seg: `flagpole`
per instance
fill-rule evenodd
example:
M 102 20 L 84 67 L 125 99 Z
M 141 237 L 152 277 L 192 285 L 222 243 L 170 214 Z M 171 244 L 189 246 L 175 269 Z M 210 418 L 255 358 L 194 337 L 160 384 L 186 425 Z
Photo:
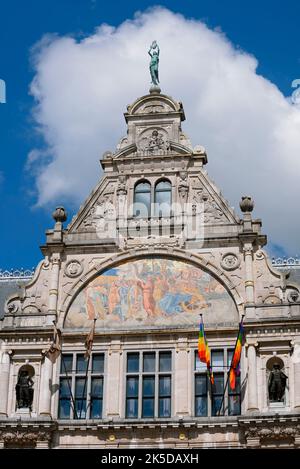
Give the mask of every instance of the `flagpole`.
M 240 325 L 242 324 L 245 314 L 242 314 L 241 320 L 239 324 L 239 327 L 237 336 L 233 352 L 231 363 L 229 369 L 227 373 L 227 378 L 226 383 L 223 394 L 221 404 L 218 411 L 218 416 L 220 416 L 220 414 L 224 401 L 226 391 L 228 384 L 229 379 L 230 371 L 232 367 L 232 364 L 236 347 L 239 337 L 240 329 Z M 224 411 L 223 416 L 225 412 L 225 408 Z
M 61 358 L 65 372 L 65 373 L 67 380 L 69 390 L 71 399 L 73 406 L 73 410 L 75 418 L 78 419 L 78 415 L 77 414 L 75 402 L 72 391 L 70 384 L 69 376 L 67 370 L 63 356 L 63 353 L 61 353 Z
M 79 418 L 81 419 L 81 417 L 83 406 L 83 402 L 86 389 L 86 387 L 88 376 L 89 366 L 91 354 L 92 348 L 92 346 L 89 354 L 86 370 L 84 385 L 82 397 L 81 402 L 80 414 Z M 94 323 L 93 327 L 95 331 L 95 324 L 97 320 L 97 318 L 94 319 Z M 87 403 L 87 398 L 86 400 L 86 405 Z M 86 407 L 86 412 L 87 410 L 87 405 Z M 92 345 L 93 347 L 93 343 L 92 341 Z

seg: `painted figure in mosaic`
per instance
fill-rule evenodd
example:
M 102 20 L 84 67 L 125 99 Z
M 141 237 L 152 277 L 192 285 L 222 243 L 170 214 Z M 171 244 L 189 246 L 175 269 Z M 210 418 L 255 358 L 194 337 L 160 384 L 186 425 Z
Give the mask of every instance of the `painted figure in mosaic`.
M 18 381 L 16 385 L 16 394 L 17 408 L 29 408 L 31 412 L 33 397 L 33 386 L 34 382 L 29 375 L 28 371 L 24 370 L 19 373 Z
M 284 396 L 286 385 L 287 377 L 280 369 L 280 368 L 279 364 L 274 364 L 271 372 L 269 378 L 268 386 L 269 396 L 270 401 L 277 401 L 277 402 L 282 400 Z
M 158 66 L 159 62 L 159 54 L 160 52 L 159 47 L 156 41 L 153 41 L 148 52 L 151 58 L 150 65 L 150 72 L 152 84 L 157 86 L 159 82 Z

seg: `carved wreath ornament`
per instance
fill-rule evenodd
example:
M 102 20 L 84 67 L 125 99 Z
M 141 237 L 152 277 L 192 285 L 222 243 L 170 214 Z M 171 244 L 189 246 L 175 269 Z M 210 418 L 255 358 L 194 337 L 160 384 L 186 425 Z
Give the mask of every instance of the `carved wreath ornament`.
M 76 260 L 71 260 L 66 264 L 65 271 L 65 275 L 72 278 L 77 277 L 83 272 L 83 267 L 81 263 L 78 260 L 74 259 Z
M 227 253 L 222 256 L 221 263 L 222 268 L 228 271 L 234 270 L 239 267 L 240 263 L 240 261 L 237 256 L 233 253 Z

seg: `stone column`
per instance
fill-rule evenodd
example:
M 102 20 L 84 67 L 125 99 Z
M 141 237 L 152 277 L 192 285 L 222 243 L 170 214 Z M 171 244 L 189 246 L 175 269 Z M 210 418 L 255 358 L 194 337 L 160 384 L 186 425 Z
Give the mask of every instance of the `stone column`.
M 0 416 L 2 415 L 7 416 L 8 393 L 9 387 L 9 383 L 10 361 L 10 356 L 8 352 L 3 352 L 2 354 L 0 366 Z
M 300 408 L 300 343 L 297 342 L 294 347 L 293 358 L 294 379 L 294 406 L 298 411 Z
M 245 243 L 243 250 L 244 251 L 245 267 L 245 284 L 246 302 L 249 303 L 253 303 L 254 301 L 254 288 L 253 267 L 253 248 L 252 243 Z
M 121 373 L 121 359 L 122 353 L 120 345 L 120 341 L 112 341 L 111 347 L 108 354 L 107 359 L 107 370 L 105 378 L 106 380 L 106 411 L 107 417 L 120 417 L 120 389 L 121 379 L 120 375 Z
M 53 254 L 52 259 L 52 266 L 50 275 L 49 294 L 49 313 L 56 315 L 57 311 L 58 288 L 59 279 L 60 259 L 60 255 L 58 252 L 57 254 Z
M 51 416 L 51 412 L 52 382 L 53 365 L 51 361 L 45 356 L 42 366 L 41 380 L 40 387 L 39 411 L 40 415 L 46 415 Z
M 175 367 L 174 374 L 175 382 L 173 388 L 175 390 L 174 401 L 174 414 L 181 417 L 189 414 L 189 394 L 188 390 L 189 376 L 189 351 L 187 348 L 186 340 L 182 339 L 182 342 L 179 338 L 178 349 L 176 350 L 175 363 Z
M 256 353 L 256 349 L 254 344 L 249 344 L 248 347 L 248 410 L 253 411 L 258 410 L 258 399 L 257 378 L 257 366 Z

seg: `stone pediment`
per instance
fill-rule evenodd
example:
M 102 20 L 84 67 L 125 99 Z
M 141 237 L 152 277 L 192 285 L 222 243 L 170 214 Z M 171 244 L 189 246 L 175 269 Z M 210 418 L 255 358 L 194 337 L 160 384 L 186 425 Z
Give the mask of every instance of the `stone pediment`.
M 146 95 L 137 99 L 132 105 L 128 105 L 127 109 L 127 113 L 125 113 L 125 117 L 126 121 L 132 116 L 161 114 L 180 113 L 183 121 L 185 118 L 184 111 L 181 102 L 176 101 L 170 97 L 162 94 L 156 93 Z

